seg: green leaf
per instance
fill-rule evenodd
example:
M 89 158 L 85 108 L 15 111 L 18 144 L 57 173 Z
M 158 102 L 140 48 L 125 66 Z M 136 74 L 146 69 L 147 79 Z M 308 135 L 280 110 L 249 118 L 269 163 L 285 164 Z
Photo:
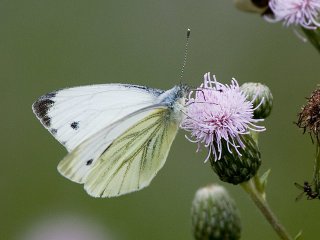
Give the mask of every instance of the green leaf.
M 296 240 L 302 240 L 302 230 L 300 230 L 296 236 L 293 238 Z
M 271 169 L 268 169 L 260 178 L 260 189 L 261 187 L 260 191 L 264 193 L 265 191 L 266 186 L 267 184 L 267 180 L 269 175 L 271 171 Z

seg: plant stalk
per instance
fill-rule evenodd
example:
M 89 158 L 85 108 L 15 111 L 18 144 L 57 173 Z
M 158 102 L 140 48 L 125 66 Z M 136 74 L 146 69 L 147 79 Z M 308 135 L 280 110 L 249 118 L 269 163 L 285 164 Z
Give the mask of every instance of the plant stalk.
M 291 240 L 293 239 L 288 233 L 284 227 L 281 224 L 269 206 L 265 198 L 263 193 L 257 190 L 255 181 L 251 178 L 248 182 L 241 183 L 242 188 L 247 192 L 255 204 L 267 220 L 271 225 L 280 238 L 284 240 Z
M 314 165 L 313 182 L 314 188 L 314 192 L 318 193 L 319 195 L 320 189 L 320 156 L 320 144 L 319 140 L 317 140 L 316 145 L 316 155 Z

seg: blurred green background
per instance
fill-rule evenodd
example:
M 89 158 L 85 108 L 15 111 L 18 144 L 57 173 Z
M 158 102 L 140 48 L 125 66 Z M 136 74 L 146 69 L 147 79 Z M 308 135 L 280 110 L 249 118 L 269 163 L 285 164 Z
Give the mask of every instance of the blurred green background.
M 271 88 L 274 96 L 274 108 L 271 117 L 264 122 L 268 130 L 260 136 L 260 144 L 263 160 L 262 171 L 272 168 L 267 190 L 270 204 L 282 222 L 293 235 L 303 228 L 304 239 L 315 239 L 319 236 L 320 216 L 320 200 L 308 201 L 304 199 L 297 203 L 293 200 L 299 193 L 292 183 L 312 179 L 313 161 L 315 150 L 308 135 L 304 135 L 293 123 L 297 118 L 297 113 L 311 92 L 319 82 L 319 55 L 310 43 L 303 43 L 294 33 L 292 29 L 285 29 L 279 24 L 269 24 L 258 16 L 241 12 L 234 8 L 232 1 L 150 0 L 133 1 L 35 0 L 0 0 L 0 68 L 1 90 L 1 149 L 0 186 L 1 190 L 0 211 L 0 239 L 18 239 L 40 219 L 67 213 L 96 221 L 115 239 L 192 239 L 190 213 L 191 202 L 195 192 L 199 187 L 219 181 L 208 164 L 203 163 L 207 151 L 196 153 L 196 145 L 189 143 L 182 132 L 177 136 L 165 165 L 149 187 L 142 191 L 112 199 L 94 199 L 87 195 L 81 185 L 75 184 L 59 175 L 55 167 L 66 153 L 65 149 L 44 129 L 32 113 L 31 105 L 40 95 L 61 88 L 80 85 L 118 82 L 145 85 L 156 88 L 167 89 L 178 83 L 184 54 L 186 29 L 192 29 L 187 67 L 183 82 L 195 87 L 201 83 L 204 73 L 209 71 L 217 75 L 217 80 L 228 83 L 233 76 L 240 82 L 263 82 Z M 278 239 L 274 232 L 240 187 L 224 184 L 235 199 L 241 212 L 243 227 L 243 239 Z

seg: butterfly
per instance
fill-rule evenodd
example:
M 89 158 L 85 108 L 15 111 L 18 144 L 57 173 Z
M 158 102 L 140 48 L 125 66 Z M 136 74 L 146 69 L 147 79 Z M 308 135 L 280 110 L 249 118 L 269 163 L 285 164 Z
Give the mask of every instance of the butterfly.
M 165 163 L 170 148 L 184 117 L 185 99 L 189 88 L 185 85 L 180 84 L 166 91 L 136 85 L 124 84 L 101 84 L 97 85 L 75 87 L 60 90 L 41 96 L 32 106 L 33 111 L 45 128 L 67 149 L 68 153 L 58 164 L 58 171 L 65 177 L 76 183 L 83 184 L 88 194 L 94 197 L 115 197 L 142 189 L 148 185 Z

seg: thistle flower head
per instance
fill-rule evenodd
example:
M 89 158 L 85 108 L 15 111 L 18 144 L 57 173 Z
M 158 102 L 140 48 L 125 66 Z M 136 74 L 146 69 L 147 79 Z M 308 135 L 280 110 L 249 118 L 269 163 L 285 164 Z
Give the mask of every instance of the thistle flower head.
M 215 160 L 219 160 L 221 158 L 223 146 L 222 141 L 225 141 L 229 152 L 231 152 L 231 148 L 233 148 L 241 155 L 237 149 L 245 146 L 241 139 L 240 135 L 249 133 L 249 130 L 256 131 L 265 131 L 264 127 L 258 126 L 255 124 L 263 119 L 254 119 L 254 109 L 252 101 L 248 101 L 245 94 L 241 90 L 236 80 L 232 78 L 231 85 L 226 85 L 216 82 L 215 75 L 211 81 L 210 73 L 204 74 L 204 82 L 195 92 L 191 91 L 186 103 L 187 107 L 187 116 L 182 123 L 181 127 L 186 130 L 191 132 L 191 137 L 190 141 L 198 143 L 198 151 L 202 142 L 205 147 L 209 148 L 209 152 L 206 161 L 208 160 L 211 154 L 212 154 Z
M 319 12 L 320 12 L 320 0 L 270 0 L 269 6 L 273 13 L 273 18 L 267 17 L 266 19 L 270 21 L 276 21 L 274 22 L 282 21 L 285 26 L 295 25 L 299 25 L 305 28 L 310 29 L 315 29 L 320 26 Z
M 307 104 L 303 107 L 301 112 L 299 114 L 297 125 L 301 128 L 303 128 L 304 132 L 308 131 L 311 135 L 315 136 L 319 144 L 320 140 L 320 88 L 318 88 L 311 94 L 310 98 L 308 98 Z

